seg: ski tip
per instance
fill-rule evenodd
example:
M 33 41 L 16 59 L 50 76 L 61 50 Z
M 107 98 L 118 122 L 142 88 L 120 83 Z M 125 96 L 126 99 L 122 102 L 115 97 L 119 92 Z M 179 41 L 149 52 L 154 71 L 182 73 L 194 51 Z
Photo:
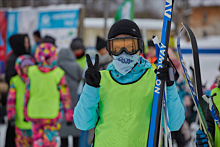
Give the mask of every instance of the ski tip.
M 154 44 L 158 44 L 159 46 L 159 40 L 157 36 L 153 36 L 155 37 L 152 39 L 154 43 Z
M 184 23 L 180 23 L 184 26 L 187 24 Z
M 193 40 L 193 41 L 191 41 L 191 43 L 193 47 L 193 44 L 195 45 L 195 48 L 199 48 L 197 47 L 197 42 L 196 42 L 196 39 L 194 34 L 193 31 L 191 30 L 190 27 L 183 23 L 182 24 L 184 29 L 184 27 L 190 39 L 190 40 Z M 195 43 L 194 43 L 195 42 Z M 192 44 L 193 43 L 193 44 Z
M 188 33 L 188 30 L 192 30 L 184 23 L 182 23 L 183 26 L 186 30 Z
M 189 26 L 184 23 L 182 23 L 183 27 L 185 28 L 187 32 L 190 31 L 192 30 L 188 27 Z
M 187 32 L 189 36 L 190 38 L 191 36 L 195 38 L 195 36 L 190 27 L 184 23 L 182 23 L 183 26 Z

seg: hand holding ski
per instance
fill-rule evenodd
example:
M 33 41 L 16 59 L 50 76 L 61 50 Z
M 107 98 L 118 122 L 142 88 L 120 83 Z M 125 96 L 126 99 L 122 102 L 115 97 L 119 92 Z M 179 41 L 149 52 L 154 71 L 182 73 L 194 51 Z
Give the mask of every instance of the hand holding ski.
M 218 127 L 218 128 L 220 132 L 220 119 L 219 112 L 216 106 L 215 105 L 213 100 L 214 96 L 218 95 L 215 93 L 210 97 L 207 95 L 203 95 L 202 97 L 208 104 L 210 112 L 215 122 Z

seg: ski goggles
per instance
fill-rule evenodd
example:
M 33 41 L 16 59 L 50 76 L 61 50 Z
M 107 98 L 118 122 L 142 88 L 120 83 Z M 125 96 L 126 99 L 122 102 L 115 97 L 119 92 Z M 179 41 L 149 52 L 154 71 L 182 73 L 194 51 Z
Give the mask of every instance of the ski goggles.
M 110 55 L 114 55 L 117 56 L 124 52 L 130 55 L 136 54 L 139 51 L 143 52 L 142 51 L 144 48 L 144 43 L 142 39 L 134 37 L 120 37 L 116 38 L 113 38 L 108 40 L 107 43 L 107 49 Z

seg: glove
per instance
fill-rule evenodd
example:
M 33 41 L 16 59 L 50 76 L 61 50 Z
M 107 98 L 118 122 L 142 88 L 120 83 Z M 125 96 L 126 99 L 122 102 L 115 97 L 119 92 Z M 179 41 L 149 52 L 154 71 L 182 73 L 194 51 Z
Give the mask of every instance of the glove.
M 99 58 L 98 54 L 96 54 L 95 59 L 95 64 L 93 65 L 90 57 L 87 53 L 86 56 L 86 57 L 88 68 L 85 73 L 85 79 L 87 84 L 94 87 L 98 88 L 100 83 L 101 77 L 101 75 L 98 69 L 99 63 Z
M 174 83 L 174 70 L 170 63 L 171 62 L 165 61 L 163 61 L 163 67 L 159 69 L 158 70 L 159 73 L 157 75 L 158 79 L 166 81 L 167 86 L 172 86 Z
M 69 121 L 65 124 L 68 126 L 72 126 L 73 122 Z
M 197 147 L 208 147 L 209 145 L 208 144 L 208 140 L 207 136 L 204 132 L 199 129 L 196 134 L 196 143 Z

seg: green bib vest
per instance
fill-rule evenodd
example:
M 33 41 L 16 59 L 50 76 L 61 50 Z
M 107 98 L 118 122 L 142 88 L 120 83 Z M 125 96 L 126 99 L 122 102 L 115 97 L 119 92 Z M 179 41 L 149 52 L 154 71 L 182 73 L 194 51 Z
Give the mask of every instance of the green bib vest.
M 29 101 L 27 107 L 27 112 L 29 117 L 35 119 L 41 119 L 39 118 L 46 119 L 52 119 L 57 117 L 59 112 L 60 94 L 59 95 L 58 85 L 60 81 L 64 74 L 64 71 L 58 67 L 51 71 L 47 73 L 44 73 L 39 70 L 37 66 L 30 66 L 28 70 L 28 76 L 30 80 L 30 96 Z
M 27 130 L 32 128 L 31 122 L 25 122 L 24 120 L 25 116 L 24 118 L 23 107 L 24 103 L 25 89 L 25 84 L 19 76 L 20 75 L 15 75 L 17 76 L 12 77 L 11 81 L 15 86 L 16 94 L 16 98 L 15 111 L 16 109 L 15 125 L 20 129 L 22 129 Z
M 77 59 L 77 62 L 80 67 L 84 70 L 86 66 L 87 62 L 86 61 L 86 56 L 85 55 L 79 59 Z
M 211 95 L 213 95 L 215 92 L 217 95 L 216 97 L 215 95 L 214 102 L 218 110 L 220 111 L 220 89 L 217 87 L 211 91 Z M 220 140 L 219 142 L 220 136 L 220 132 L 215 122 L 215 147 L 219 147 L 220 145 Z
M 147 143 L 148 134 L 150 121 L 154 90 L 154 86 L 156 75 L 152 69 L 148 69 L 144 75 L 137 81 L 133 83 L 125 84 L 121 84 L 117 82 L 111 77 L 110 72 L 105 70 L 101 71 L 100 93 L 99 110 L 99 115 L 100 117 L 95 129 L 95 138 L 94 147 L 146 147 Z

